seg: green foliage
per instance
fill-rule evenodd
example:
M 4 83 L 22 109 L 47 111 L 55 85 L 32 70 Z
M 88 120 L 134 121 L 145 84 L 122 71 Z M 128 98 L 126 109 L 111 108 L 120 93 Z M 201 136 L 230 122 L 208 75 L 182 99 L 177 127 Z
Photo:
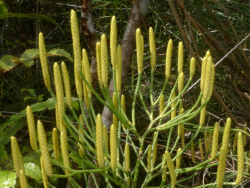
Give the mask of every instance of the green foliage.
M 3 145 L 0 145 L 0 166 L 3 165 L 8 158 L 7 152 L 5 150 Z
M 54 24 L 60 28 L 60 27 L 55 20 L 54 21 L 51 17 L 40 14 L 36 15 L 38 14 L 29 14 L 13 13 L 7 13 L 5 12 L 4 14 L 0 14 L 0 19 L 9 18 L 7 17 L 23 18 L 36 19 L 38 15 L 39 20 L 40 19 L 42 19 L 50 22 Z M 4 11 L 7 11 L 3 9 L 5 8 L 3 8 L 1 9 Z
M 27 176 L 31 178 L 36 180 L 37 181 L 41 181 L 42 179 L 41 171 L 39 166 L 33 163 L 29 162 L 30 163 L 24 163 L 25 172 Z
M 24 109 L 17 114 L 12 116 L 5 123 L 0 126 L 0 146 L 3 145 L 3 146 L 7 144 L 10 140 L 9 138 L 14 135 L 15 135 L 17 131 L 19 131 L 25 124 L 26 126 L 26 122 L 23 118 L 25 117 L 26 109 Z M 47 110 L 51 110 L 55 109 L 55 100 L 54 98 L 50 98 L 43 102 L 38 102 L 34 104 L 31 105 L 31 108 L 33 112 L 42 112 L 47 109 Z M 79 108 L 78 98 L 72 97 L 73 104 L 72 105 L 75 110 L 78 110 Z M 32 90 L 27 90 L 30 92 L 34 95 L 35 95 Z M 38 99 L 40 98 L 38 95 Z M 26 98 L 24 99 L 28 99 L 30 98 Z
M 0 171 L 0 187 L 5 188 L 14 187 L 16 183 L 16 174 L 15 172 L 7 171 Z
M 4 0 L 0 0 L 0 14 L 6 14 L 7 12 L 7 8 L 5 3 Z
M 30 67 L 34 64 L 34 60 L 39 59 L 39 50 L 37 49 L 28 49 L 22 54 L 21 54 L 20 58 L 14 57 L 16 56 L 7 55 L 3 56 L 0 60 L 0 72 L 2 72 L 4 73 L 9 71 L 16 67 L 18 65 L 22 64 L 28 67 Z M 47 56 L 50 57 L 60 56 L 63 57 L 67 58 L 69 61 L 73 61 L 69 53 L 67 52 L 63 49 L 54 49 L 52 50 L 47 52 Z

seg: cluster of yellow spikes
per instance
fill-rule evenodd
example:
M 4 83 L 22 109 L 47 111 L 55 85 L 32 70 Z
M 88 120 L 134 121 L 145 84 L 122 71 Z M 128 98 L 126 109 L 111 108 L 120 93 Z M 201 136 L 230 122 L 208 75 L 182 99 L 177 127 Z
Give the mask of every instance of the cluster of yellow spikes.
M 65 107 L 64 97 L 66 97 L 66 103 L 69 108 L 73 108 L 70 88 L 70 81 L 66 65 L 63 61 L 61 65 L 54 63 L 53 68 L 56 96 L 56 120 L 57 128 L 53 129 L 52 133 L 53 147 L 55 159 L 59 161 L 60 151 L 62 156 L 64 167 L 66 167 L 65 174 L 69 174 L 70 165 L 67 142 L 67 129 L 64 121 Z M 74 71 L 76 90 L 80 102 L 84 101 L 89 110 L 91 103 L 91 75 L 88 57 L 87 53 L 85 49 L 81 50 L 78 25 L 76 12 L 71 10 L 71 29 L 73 42 L 74 60 Z M 95 147 L 97 163 L 100 168 L 110 166 L 113 172 L 116 172 L 117 166 L 122 167 L 119 163 L 119 155 L 117 151 L 117 132 L 118 120 L 115 114 L 113 116 L 113 124 L 110 128 L 110 140 L 108 137 L 107 128 L 102 122 L 102 118 L 99 113 L 96 117 Z M 215 67 L 210 52 L 208 51 L 202 61 L 201 82 L 200 87 L 202 94 L 202 99 L 201 103 L 203 107 L 200 114 L 200 125 L 201 127 L 205 124 L 206 105 L 207 101 L 211 98 L 213 91 L 215 72 Z M 121 91 L 122 61 L 122 55 L 121 46 L 117 44 L 117 31 L 116 18 L 112 17 L 111 21 L 110 38 L 110 49 L 112 69 L 115 74 L 115 89 L 119 97 Z M 101 88 L 107 89 L 109 76 L 108 69 L 108 58 L 107 39 L 105 33 L 101 37 L 101 41 L 96 43 L 96 54 L 98 78 L 99 84 Z M 48 182 L 48 176 L 52 176 L 53 172 L 49 152 L 47 146 L 47 140 L 45 131 L 42 123 L 39 119 L 37 123 L 38 141 L 41 152 L 41 156 L 40 160 L 44 187 L 49 187 Z M 231 126 L 231 119 L 229 118 L 226 124 L 219 156 L 219 164 L 217 176 L 217 181 L 218 187 L 222 187 L 224 180 L 226 157 Z M 22 156 L 15 137 L 11 137 L 11 143 L 12 153 L 15 169 L 20 180 L 22 188 L 28 187 L 23 164 Z M 162 180 L 166 182 L 166 167 L 168 167 L 172 185 L 176 185 L 176 175 L 175 170 L 180 168 L 181 164 L 181 156 L 182 150 L 180 147 L 177 152 L 176 166 L 175 168 L 171 157 L 169 151 L 165 151 L 163 157 Z M 39 50 L 44 82 L 48 90 L 53 95 L 52 91 L 45 44 L 43 34 L 39 33 Z M 237 145 L 238 163 L 238 170 L 237 177 L 234 184 L 238 185 L 242 180 L 244 172 L 244 151 L 242 134 L 238 133 Z M 140 29 L 136 29 L 136 40 L 138 75 L 142 74 L 143 68 L 144 40 Z M 28 106 L 26 111 L 31 148 L 35 151 L 39 150 L 35 135 L 35 122 L 31 108 Z M 183 43 L 180 42 L 178 48 L 178 94 L 182 93 L 184 85 L 183 60 Z M 152 166 L 155 163 L 157 154 L 157 139 L 158 133 L 154 132 L 153 145 L 149 145 L 148 150 L 148 163 L 147 169 L 150 173 Z M 149 30 L 149 42 L 151 62 L 151 71 L 155 71 L 156 61 L 156 51 L 154 33 L 152 27 Z M 166 53 L 165 82 L 169 80 L 171 72 L 171 60 L 173 48 L 173 42 L 170 38 L 168 44 Z M 211 160 L 215 159 L 217 154 L 219 131 L 218 123 L 216 122 L 213 136 Z M 130 171 L 130 146 L 126 142 L 124 151 L 125 167 L 126 172 Z M 176 97 L 175 91 L 171 98 L 171 119 L 176 118 L 176 109 L 174 100 Z M 84 157 L 84 138 L 79 135 L 78 151 L 80 156 Z M 182 146 L 185 147 L 184 134 L 184 124 L 178 125 L 178 137 L 182 137 Z M 195 59 L 191 57 L 190 64 L 190 72 L 189 79 L 193 78 L 195 71 Z M 160 115 L 164 110 L 164 104 L 165 102 L 163 94 L 159 101 Z M 121 105 L 124 112 L 125 110 L 125 99 L 123 95 L 121 97 Z M 113 94 L 113 104 L 117 109 L 117 100 L 116 93 Z M 80 125 L 84 125 L 83 117 L 81 114 L 79 118 Z M 195 160 L 193 156 L 194 151 L 191 144 L 193 162 Z M 110 150 L 110 161 L 105 153 L 109 153 Z M 184 109 L 180 108 L 180 114 L 184 113 Z M 126 179 L 128 186 L 130 183 L 129 177 Z M 83 135 L 82 130 L 79 125 L 79 132 Z M 81 72 L 85 80 L 83 82 Z M 59 151 L 59 139 L 61 149 Z M 122 124 L 123 129 L 127 128 Z

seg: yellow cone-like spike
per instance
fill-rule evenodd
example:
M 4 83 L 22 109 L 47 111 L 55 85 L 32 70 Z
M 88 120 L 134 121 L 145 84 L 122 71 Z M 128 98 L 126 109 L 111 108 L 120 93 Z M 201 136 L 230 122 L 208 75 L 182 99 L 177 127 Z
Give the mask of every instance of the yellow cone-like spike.
M 59 161 L 59 143 L 58 132 L 56 128 L 53 128 L 52 134 L 53 146 L 54 153 L 55 159 Z
M 219 159 L 219 163 L 217 171 L 217 180 L 216 178 L 217 186 L 218 188 L 222 188 L 225 175 L 226 159 L 226 153 L 227 153 L 225 148 L 222 146 L 220 150 Z
M 42 122 L 39 120 L 38 119 L 37 126 L 38 132 L 38 136 L 39 144 L 41 152 L 43 158 L 44 166 L 45 171 L 48 176 L 51 176 L 53 173 L 52 166 L 50 160 L 50 156 L 47 145 L 47 140 L 46 135 Z
M 109 151 L 109 139 L 108 135 L 107 128 L 104 124 L 103 127 L 103 137 L 106 149 L 107 154 Z
M 81 49 L 80 44 L 79 29 L 76 12 L 73 10 L 71 10 L 71 15 L 70 19 L 71 23 L 71 31 L 73 43 L 74 61 L 74 68 L 75 80 L 76 90 L 79 98 L 81 99 L 82 97 L 82 81 L 79 72 L 81 69 Z
M 165 159 L 165 161 L 164 163 L 165 154 L 163 154 L 162 157 L 162 163 L 163 161 L 162 170 L 162 181 L 164 181 L 165 182 L 167 177 L 166 172 L 167 172 L 167 168 L 165 167 L 167 167 L 166 164 L 167 164 Z
M 212 69 L 212 57 L 209 57 L 207 61 L 206 68 L 205 78 L 204 87 L 202 93 L 203 91 L 203 97 L 204 101 L 207 101 L 208 99 L 211 87 L 211 83 Z
M 49 91 L 51 91 L 51 87 L 50 78 L 49 70 L 47 60 L 46 46 L 45 45 L 43 33 L 40 32 L 39 35 L 39 48 L 40 60 L 42 69 L 43 77 L 45 85 Z
M 98 80 L 101 88 L 102 86 L 103 88 L 102 73 L 102 67 L 101 62 L 102 64 L 101 55 L 101 44 L 102 43 L 98 42 L 96 44 L 96 54 L 97 68 Z
M 110 164 L 111 162 L 111 168 L 113 171 L 114 172 L 116 171 L 117 163 L 117 130 L 113 124 L 112 124 L 110 128 L 110 155 L 111 159 Z
M 211 55 L 210 51 L 208 50 L 206 53 L 206 56 L 208 59 Z
M 173 161 L 172 160 L 169 152 L 167 151 L 165 151 L 165 154 L 168 167 L 170 175 L 171 181 L 172 186 L 175 186 L 176 184 L 176 175 Z
M 175 102 L 172 102 L 172 101 L 174 101 L 174 99 L 175 99 L 176 95 L 175 95 L 175 90 L 171 98 L 171 102 L 173 103 L 171 104 L 171 110 L 173 110 L 173 111 L 171 112 L 171 120 L 174 119 L 176 117 L 176 108 L 175 108 L 175 105 L 176 105 L 176 101 Z M 175 109 L 174 109 L 175 108 Z M 174 109 L 174 110 L 173 109 Z
M 125 146 L 125 153 L 124 151 L 125 155 L 125 167 L 126 171 L 130 171 L 130 148 L 128 143 L 126 143 Z
M 228 144 L 230 135 L 231 127 L 231 118 L 227 118 L 227 119 L 223 135 L 222 143 L 222 147 L 224 147 L 227 153 L 228 149 Z
M 81 155 L 82 159 L 85 153 L 84 146 L 83 147 L 84 142 L 81 136 L 84 136 L 84 134 L 82 130 L 80 125 L 79 124 L 78 130 L 80 135 L 79 136 L 79 140 L 78 144 L 79 148 L 78 150 L 80 157 Z M 79 116 L 79 121 L 81 125 L 84 125 L 84 122 L 82 114 Z
M 56 95 L 58 111 L 59 118 L 60 122 L 60 126 L 64 124 L 63 118 L 64 112 L 65 114 L 64 103 L 64 94 L 62 81 L 60 68 L 58 64 L 59 63 L 54 63 L 54 67 L 53 65 L 54 71 L 54 77 L 55 83 Z M 60 128 L 61 130 L 61 127 Z
M 148 172 L 151 172 L 151 157 L 152 149 L 152 145 L 150 144 L 148 149 L 147 162 L 147 168 Z
M 60 119 L 58 109 L 58 103 L 56 103 L 55 106 L 55 112 L 56 122 L 56 126 L 59 131 L 60 131 Z
M 182 71 L 178 76 L 178 90 L 179 94 L 182 92 L 184 84 L 184 74 Z
M 155 41 L 154 32 L 152 27 L 150 27 L 149 30 L 149 45 L 150 49 L 151 65 L 151 70 L 154 71 L 156 64 L 156 48 Z
M 104 33 L 101 37 L 101 64 L 102 72 L 101 70 L 102 77 L 102 81 L 105 87 L 107 87 L 108 81 L 108 57 L 107 42 L 106 36 Z
M 138 73 L 140 74 L 142 73 L 143 65 L 143 54 L 142 49 L 141 34 L 141 30 L 138 28 L 136 31 L 136 45 L 137 55 L 137 59 Z
M 181 163 L 181 158 L 182 154 L 181 154 L 177 157 L 176 162 L 176 169 L 180 169 Z M 180 147 L 177 151 L 177 156 L 182 150 Z
M 241 182 L 243 178 L 244 172 L 244 148 L 243 137 L 241 132 L 239 132 L 238 135 L 237 153 L 238 164 L 237 167 L 237 175 L 236 179 L 234 183 L 235 185 L 239 185 Z
M 209 91 L 208 100 L 210 99 L 213 93 L 214 88 L 215 74 L 215 66 L 213 62 L 212 64 L 212 69 L 211 78 L 211 82 Z
M 207 61 L 207 57 L 204 57 L 202 61 L 201 75 L 200 88 L 203 93 L 203 89 L 205 81 L 206 67 Z
M 213 138 L 212 147 L 211 159 L 214 160 L 216 156 L 218 147 L 219 130 L 219 124 L 216 122 L 214 126 Z
M 65 92 L 67 105 L 71 108 L 72 108 L 72 101 L 71 92 L 70 81 L 67 68 L 65 63 L 63 61 L 61 65 L 62 75 L 64 86 Z
M 122 95 L 121 100 L 121 105 L 124 112 L 126 113 L 126 108 L 125 97 L 126 96 Z M 122 128 L 125 128 L 125 126 L 122 122 Z
M 192 80 L 194 73 L 195 75 L 195 68 L 196 66 L 195 59 L 193 56 L 190 61 L 190 77 Z
M 20 175 L 19 179 L 21 186 L 21 188 L 28 188 L 29 187 L 27 181 L 26 176 L 24 170 L 20 170 Z
M 172 54 L 173 46 L 173 42 L 171 38 L 168 43 L 167 49 L 166 52 L 166 59 L 165 74 L 165 81 L 168 81 L 169 77 L 170 79 L 171 67 L 171 62 Z
M 96 120 L 96 155 L 98 164 L 100 168 L 104 167 L 104 163 L 103 148 L 103 132 L 102 128 L 103 130 L 102 118 L 100 114 L 98 114 Z
M 153 143 L 155 139 L 155 144 L 153 152 L 153 166 L 156 161 L 157 153 L 158 137 L 156 137 L 157 133 L 155 132 L 154 131 L 153 141 Z
M 205 105 L 200 112 L 200 126 L 202 127 L 203 126 L 205 122 L 206 110 L 206 105 Z M 203 98 L 202 99 L 201 105 L 202 104 L 205 102 Z
M 126 171 L 130 171 L 130 148 L 128 143 L 125 144 L 125 149 L 124 153 L 125 157 L 125 169 Z M 127 180 L 127 184 L 130 185 L 130 180 L 128 176 Z
M 122 56 L 121 45 L 118 45 L 117 50 L 117 59 L 116 74 L 116 86 L 118 94 L 120 94 L 121 89 L 121 85 L 122 71 Z
M 141 54 L 142 60 L 141 71 L 143 68 L 143 61 L 144 47 L 144 39 L 142 35 L 141 36 Z
M 87 52 L 86 49 L 83 49 L 82 52 L 82 71 L 86 79 L 86 80 L 91 87 L 91 79 L 90 64 L 88 58 Z M 91 93 L 91 91 L 89 87 L 87 85 L 86 88 L 87 86 L 88 95 L 92 94 Z
M 165 107 L 165 100 L 164 95 L 162 95 L 159 102 L 159 113 L 160 115 L 163 111 Z
M 67 136 L 65 132 L 61 132 L 60 134 L 61 146 L 61 150 L 63 161 L 65 167 L 70 168 L 69 156 L 68 153 L 67 140 Z M 67 170 L 65 170 L 65 174 L 68 174 L 71 173 Z
M 116 18 L 114 15 L 111 20 L 110 31 L 110 45 L 111 61 L 112 65 L 115 69 L 116 66 L 117 60 L 117 27 Z
M 37 151 L 38 148 L 36 139 L 35 124 L 33 113 L 30 106 L 27 106 L 26 111 L 27 119 L 28 127 L 30 142 L 31 148 L 35 151 Z
M 178 73 L 179 75 L 182 71 L 183 73 L 183 61 L 184 57 L 183 48 L 183 44 L 184 43 L 180 42 L 178 48 Z
M 118 127 L 118 120 L 117 116 L 113 113 L 113 124 L 117 130 Z M 113 101 L 113 103 L 116 109 L 117 109 L 117 101 L 116 94 L 114 91 L 112 99 Z
M 17 142 L 16 137 L 12 136 L 11 139 L 11 147 L 12 157 L 14 165 L 14 167 L 18 177 L 20 177 L 20 170 L 24 170 L 24 168 L 22 156 Z
M 48 182 L 48 178 L 46 173 L 45 172 L 44 165 L 42 160 L 42 156 L 40 157 L 40 161 L 42 176 L 44 188 L 49 188 Z
M 91 86 L 91 78 L 90 67 L 87 53 L 85 49 L 83 49 L 82 52 L 82 71 L 85 78 L 89 85 Z M 90 102 L 89 98 L 91 94 L 91 90 L 90 89 L 84 81 L 83 82 L 83 91 L 85 104 L 88 109 L 90 108 Z

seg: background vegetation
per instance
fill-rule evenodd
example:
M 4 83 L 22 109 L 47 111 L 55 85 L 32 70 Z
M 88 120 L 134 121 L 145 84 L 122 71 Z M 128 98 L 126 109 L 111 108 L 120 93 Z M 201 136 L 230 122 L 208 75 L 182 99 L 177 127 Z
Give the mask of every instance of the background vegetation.
M 177 45 L 179 41 L 184 41 L 186 64 L 191 56 L 196 57 L 197 69 L 199 70 L 202 58 L 209 49 L 213 55 L 215 64 L 224 58 L 222 62 L 216 67 L 216 74 L 214 95 L 210 101 L 207 109 L 209 117 L 207 123 L 218 121 L 224 121 L 227 116 L 231 117 L 233 123 L 232 127 L 237 128 L 248 122 L 250 117 L 250 86 L 250 67 L 249 60 L 250 54 L 249 47 L 250 43 L 247 39 L 231 53 L 224 57 L 233 48 L 249 33 L 250 21 L 250 8 L 249 1 L 212 0 L 192 1 L 177 0 L 173 1 L 152 1 L 142 27 L 142 33 L 146 38 L 149 26 L 154 28 L 157 50 L 157 63 L 155 79 L 155 84 L 159 83 L 159 92 L 162 86 L 160 84 L 164 78 L 164 60 L 167 41 L 172 37 L 175 48 L 173 53 L 175 60 L 177 55 Z M 0 2 L 0 29 L 0 57 L 8 54 L 18 57 L 27 49 L 37 48 L 37 36 L 40 31 L 44 33 L 47 49 L 49 51 L 55 48 L 64 49 L 72 55 L 72 41 L 70 32 L 69 17 L 71 8 L 77 10 L 80 23 L 80 1 L 14 1 L 6 0 Z M 20 120 L 17 127 L 16 121 L 8 121 L 12 115 L 19 114 L 27 106 L 48 98 L 49 94 L 44 87 L 40 65 L 34 57 L 34 65 L 30 67 L 21 65 L 4 72 L 0 72 L 1 97 L 0 104 L 0 143 L 8 155 L 10 154 L 9 137 L 15 134 L 24 146 L 28 143 L 27 134 L 27 129 L 22 129 L 26 122 Z M 97 39 L 104 33 L 109 34 L 110 19 L 113 15 L 117 15 L 118 31 L 118 43 L 120 43 L 131 12 L 133 2 L 125 0 L 101 1 L 92 1 L 92 13 Z M 146 44 L 144 66 L 145 66 L 143 90 L 148 91 L 150 82 L 149 55 L 148 47 Z M 133 59 L 124 91 L 125 95 L 129 96 L 133 90 L 131 86 L 134 81 L 136 58 Z M 46 108 L 35 113 L 36 117 L 45 121 L 54 125 L 55 121 L 49 109 Z M 185 94 L 184 106 L 190 106 L 197 97 L 199 92 L 198 85 Z M 138 109 L 138 120 L 142 131 L 147 125 L 147 121 Z M 50 65 L 56 61 L 66 60 L 65 57 L 53 56 L 49 58 Z M 70 74 L 73 74 L 73 66 L 69 61 L 68 66 Z M 81 41 L 82 47 L 88 49 L 82 35 Z M 4 162 L 0 160 L 0 167 L 5 169 L 12 168 L 4 166 Z M 183 68 L 188 74 L 188 63 Z M 177 62 L 172 69 L 176 73 Z M 197 70 L 196 81 L 200 76 Z M 75 96 L 76 90 L 71 92 Z M 145 100 L 149 97 L 145 94 Z M 131 104 L 128 99 L 127 105 Z

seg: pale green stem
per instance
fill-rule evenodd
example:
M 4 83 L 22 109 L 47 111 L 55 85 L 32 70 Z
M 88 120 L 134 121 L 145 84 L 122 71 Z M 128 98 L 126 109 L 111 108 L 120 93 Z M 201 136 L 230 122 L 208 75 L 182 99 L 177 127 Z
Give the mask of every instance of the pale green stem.
M 132 104 L 132 124 L 135 128 L 135 108 L 136 100 L 138 93 L 139 90 L 140 92 L 140 85 L 141 79 L 141 75 L 139 72 L 137 84 L 135 91 L 134 98 Z

